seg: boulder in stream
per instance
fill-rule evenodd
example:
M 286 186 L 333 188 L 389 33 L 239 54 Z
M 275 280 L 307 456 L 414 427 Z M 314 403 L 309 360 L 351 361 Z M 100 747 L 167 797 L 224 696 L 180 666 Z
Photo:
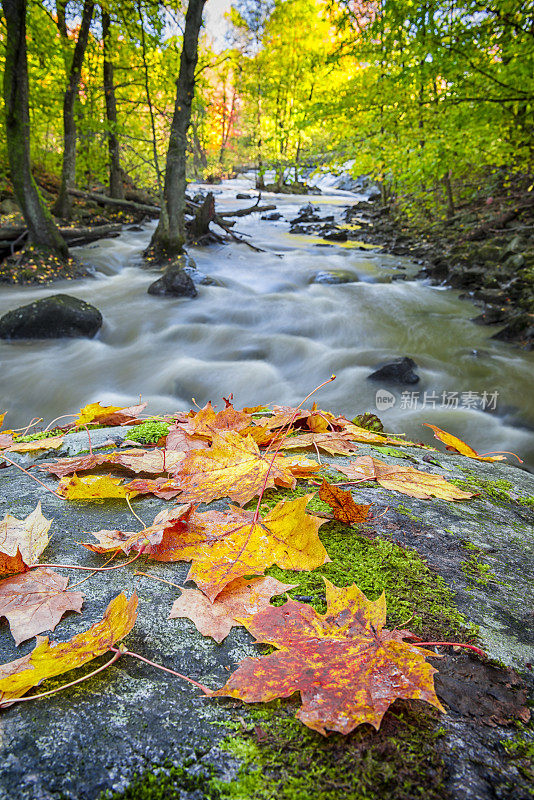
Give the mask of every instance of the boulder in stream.
M 310 280 L 310 284 L 341 284 L 358 282 L 358 277 L 352 273 L 342 270 L 331 269 L 333 270 L 322 270 L 315 273 Z
M 189 272 L 193 271 L 197 271 L 195 263 L 186 253 L 179 256 L 170 264 L 165 269 L 162 276 L 151 284 L 148 288 L 148 294 L 160 296 L 189 297 L 193 298 L 197 296 L 197 291 L 193 280 Z
M 90 304 L 78 298 L 63 294 L 56 294 L 10 311 L 5 314 L 0 320 L 0 338 L 7 339 L 33 339 L 94 337 L 102 325 L 103 319 L 99 310 Z
M 414 384 L 419 382 L 420 378 L 414 371 L 417 366 L 416 362 L 412 359 L 408 357 L 403 357 L 383 365 L 367 377 L 371 380 L 383 381 L 391 383 L 408 384 Z

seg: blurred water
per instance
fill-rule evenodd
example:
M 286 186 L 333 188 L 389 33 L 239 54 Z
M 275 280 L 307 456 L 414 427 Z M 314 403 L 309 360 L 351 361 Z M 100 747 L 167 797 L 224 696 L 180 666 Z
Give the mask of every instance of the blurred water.
M 406 259 L 385 255 L 377 249 L 360 250 L 352 244 L 323 247 L 319 238 L 289 235 L 287 221 L 309 200 L 325 214 L 336 214 L 359 197 L 346 191 L 330 195 L 306 197 L 264 195 L 263 201 L 276 203 L 285 218 L 278 222 L 260 221 L 258 213 L 238 220 L 235 227 L 268 252 L 257 253 L 238 243 L 190 249 L 199 269 L 223 284 L 197 287 L 200 295 L 194 300 L 151 297 L 145 291 L 156 275 L 140 267 L 140 255 L 149 240 L 155 223 L 144 224 L 142 232 L 126 231 L 118 238 L 77 250 L 78 258 L 95 265 L 97 277 L 45 287 L 1 287 L 0 313 L 56 292 L 66 292 L 96 305 L 104 315 L 104 324 L 96 339 L 19 342 L 0 342 L 0 409 L 9 411 L 4 425 L 14 428 L 39 415 L 48 421 L 92 401 L 127 405 L 142 396 L 153 413 L 190 408 L 193 396 L 200 405 L 233 392 L 237 406 L 276 403 L 295 404 L 333 372 L 338 378 L 316 396 L 320 406 L 350 416 L 375 409 L 376 390 L 384 387 L 394 395 L 394 406 L 378 413 L 388 428 L 431 443 L 432 433 L 420 425 L 424 420 L 457 434 L 481 452 L 510 449 L 534 464 L 533 355 L 490 339 L 496 329 L 476 326 L 469 320 L 479 312 L 470 302 L 458 300 L 458 293 L 412 281 L 381 282 L 411 264 Z M 419 364 L 420 383 L 409 387 L 382 386 L 365 379 L 377 364 L 407 354 Z M 230 210 L 253 202 L 235 200 L 235 193 L 252 189 L 244 177 L 216 188 L 218 205 Z M 337 285 L 309 283 L 315 272 L 331 269 L 349 271 L 359 282 Z M 458 408 L 443 406 L 443 393 L 457 393 Z M 496 402 L 496 410 L 481 410 L 484 392 Z M 468 391 L 475 408 L 461 407 Z

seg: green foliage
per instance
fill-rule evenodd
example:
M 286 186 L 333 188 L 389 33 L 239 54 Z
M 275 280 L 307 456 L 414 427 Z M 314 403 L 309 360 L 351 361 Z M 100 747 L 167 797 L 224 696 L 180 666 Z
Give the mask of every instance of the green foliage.
M 143 444 L 155 444 L 162 438 L 167 436 L 170 427 L 169 424 L 152 420 L 150 420 L 132 428 L 128 432 L 127 437 L 129 440 L 136 441 Z
M 59 428 L 26 435 L 14 435 L 13 440 L 18 443 L 24 443 L 39 440 L 45 439 L 56 436 L 59 436 L 65 433 Z

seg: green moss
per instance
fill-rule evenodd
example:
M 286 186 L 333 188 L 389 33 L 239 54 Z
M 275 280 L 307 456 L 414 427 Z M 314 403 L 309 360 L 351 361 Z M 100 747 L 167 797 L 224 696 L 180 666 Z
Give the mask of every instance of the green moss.
M 250 733 L 228 738 L 223 747 L 244 762 L 236 779 L 230 783 L 214 780 L 221 798 L 232 800 L 335 800 L 342 796 L 347 800 L 368 800 L 386 797 L 390 800 L 438 799 L 448 796 L 443 783 L 445 771 L 437 743 L 443 732 L 436 727 L 437 714 L 416 704 L 398 703 L 386 714 L 379 733 L 366 724 L 347 736 L 335 734 L 326 738 L 304 727 L 294 716 L 295 706 L 288 708 L 288 704 L 277 701 L 268 707 L 254 708 L 247 714 L 251 726 Z
M 57 436 L 64 434 L 64 431 L 58 428 L 47 431 L 44 431 L 23 436 L 21 435 L 16 435 L 12 438 L 15 442 L 22 443 L 45 439 L 50 437 Z
M 127 438 L 130 440 L 145 444 L 157 443 L 162 438 L 167 436 L 170 426 L 166 423 L 153 420 L 150 420 L 140 425 L 133 427 L 128 431 Z
M 507 507 L 511 504 L 518 504 L 527 507 L 534 508 L 534 497 L 529 496 L 527 497 L 511 496 L 509 492 L 513 492 L 514 488 L 512 483 L 504 479 L 492 480 L 485 480 L 479 477 L 470 469 L 459 467 L 468 476 L 466 480 L 451 479 L 450 482 L 460 487 L 470 491 L 476 491 L 497 506 Z
M 399 504 L 395 507 L 395 511 L 400 514 L 407 516 L 414 521 L 420 522 L 421 518 L 413 514 L 411 510 L 404 506 Z
M 527 780 L 531 782 L 531 793 L 534 797 L 534 732 L 532 722 L 527 726 L 519 724 L 519 730 L 514 738 L 500 741 L 510 759 L 514 761 L 519 770 Z
M 163 765 L 141 775 L 135 776 L 132 782 L 124 792 L 112 793 L 108 791 L 100 795 L 100 800 L 164 800 L 181 800 L 184 796 L 183 792 L 195 792 L 195 796 L 207 800 L 219 800 L 221 796 L 213 780 L 212 772 L 204 770 L 200 772 L 188 770 L 192 762 L 187 762 L 182 766 Z
M 316 610 L 322 613 L 326 610 L 324 576 L 338 587 L 356 583 L 369 599 L 374 600 L 385 590 L 388 612 L 388 627 L 394 627 L 409 622 L 410 630 L 430 636 L 472 638 L 475 628 L 468 629 L 466 621 L 456 608 L 452 593 L 442 577 L 431 571 L 423 559 L 414 551 L 403 548 L 386 540 L 369 537 L 370 530 L 364 524 L 357 530 L 333 521 L 320 526 L 319 535 L 332 561 L 312 571 L 293 571 L 272 567 L 266 572 L 284 582 L 299 584 L 289 595 L 306 597 Z M 285 494 L 272 490 L 265 494 L 262 509 L 264 514 L 282 498 L 289 499 L 288 494 L 294 497 L 305 492 L 299 490 Z M 329 511 L 329 506 L 314 497 L 307 508 L 311 513 Z M 274 601 L 280 605 L 283 600 Z

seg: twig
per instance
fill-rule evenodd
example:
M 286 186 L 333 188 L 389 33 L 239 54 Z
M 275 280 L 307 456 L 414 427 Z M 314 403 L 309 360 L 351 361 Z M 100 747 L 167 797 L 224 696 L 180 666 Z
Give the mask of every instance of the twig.
M 152 666 L 166 672 L 182 679 L 194 685 L 202 690 L 207 695 L 211 695 L 211 690 L 200 683 L 182 674 L 154 662 L 138 654 L 122 648 L 119 650 L 113 647 L 109 649 L 113 652 L 134 657 Z
M 15 462 L 10 459 L 2 452 L 1 458 L 19 469 L 32 479 L 38 483 L 48 491 L 60 499 L 64 500 L 63 496 L 51 489 L 45 484 L 27 470 Z
M 184 588 L 179 585 L 162 578 L 155 576 L 145 572 L 139 571 L 135 571 L 133 576 L 140 575 L 151 578 L 151 579 L 162 582 L 174 587 L 181 589 Z

